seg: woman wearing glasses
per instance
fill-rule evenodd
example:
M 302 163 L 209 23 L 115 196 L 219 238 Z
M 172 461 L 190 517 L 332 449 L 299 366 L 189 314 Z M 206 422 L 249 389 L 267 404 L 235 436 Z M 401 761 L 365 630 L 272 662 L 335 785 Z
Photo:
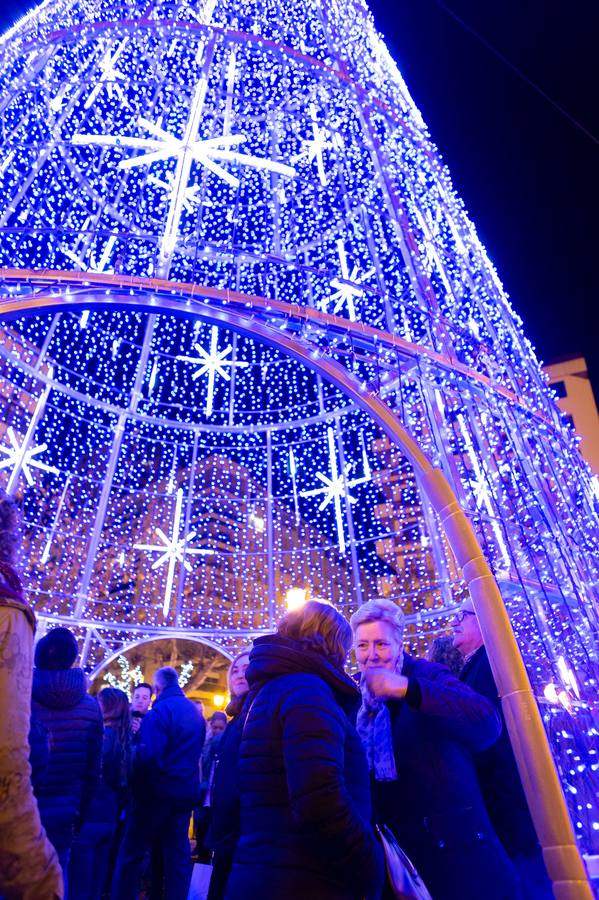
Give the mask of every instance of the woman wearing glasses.
M 515 900 L 521 896 L 517 876 L 492 827 L 483 802 L 471 754 L 492 745 L 500 733 L 500 722 L 492 704 L 463 684 L 443 666 L 412 657 L 403 651 L 403 613 L 392 601 L 378 600 L 363 604 L 351 618 L 356 657 L 361 673 L 362 702 L 356 726 L 365 747 L 371 776 L 376 822 L 389 826 L 419 872 L 435 900 Z

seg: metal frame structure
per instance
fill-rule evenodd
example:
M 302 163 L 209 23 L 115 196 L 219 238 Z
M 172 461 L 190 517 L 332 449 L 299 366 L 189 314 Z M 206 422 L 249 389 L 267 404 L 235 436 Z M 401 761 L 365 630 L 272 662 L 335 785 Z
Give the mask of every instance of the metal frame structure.
M 31 591 L 44 627 L 63 621 L 77 631 L 90 669 L 135 640 L 192 635 L 228 653 L 276 622 L 288 587 L 310 582 L 349 614 L 364 598 L 382 593 L 405 605 L 412 647 L 442 631 L 467 588 L 475 603 L 536 825 L 559 898 L 590 896 L 570 820 L 585 853 L 599 852 L 596 683 L 599 679 L 598 488 L 583 465 L 501 284 L 363 0 L 127 0 L 46 0 L 0 39 L 0 287 L 1 369 L 0 480 L 10 492 L 22 494 L 26 517 Z
M 250 334 L 263 342 L 279 348 L 335 385 L 356 405 L 373 417 L 388 436 L 402 450 L 418 473 L 419 481 L 436 512 L 463 574 L 478 617 L 502 703 L 524 787 L 544 853 L 545 860 L 558 900 L 580 900 L 593 896 L 571 824 L 561 787 L 538 708 L 514 634 L 497 584 L 470 523 L 443 472 L 432 464 L 401 424 L 397 416 L 377 394 L 364 392 L 359 383 L 335 360 L 323 353 L 318 356 L 302 341 L 258 320 L 262 304 L 243 297 L 243 313 L 230 308 L 231 296 L 226 297 L 227 309 L 210 306 L 195 285 L 187 287 L 189 294 L 183 303 L 172 300 L 172 290 L 163 298 L 157 292 L 157 285 L 152 286 L 152 297 L 148 305 L 147 284 L 136 297 L 130 285 L 128 298 L 106 298 L 104 291 L 86 291 L 83 296 L 65 299 L 47 292 L 32 296 L 28 299 L 0 301 L 0 318 L 44 312 L 51 308 L 58 309 L 115 305 L 133 307 L 204 319 L 211 323 L 225 321 L 238 332 Z M 59 284 L 65 280 L 64 272 L 59 275 L 27 273 L 29 283 Z M 118 280 L 97 278 L 97 282 L 119 288 Z M 22 280 L 24 273 L 0 272 L 0 279 L 17 275 Z M 196 633 L 193 638 L 208 643 L 207 637 Z M 177 293 L 184 298 L 186 289 L 178 284 Z M 103 661 L 103 666 L 117 656 L 121 649 Z M 223 651 L 220 645 L 210 643 L 216 649 Z

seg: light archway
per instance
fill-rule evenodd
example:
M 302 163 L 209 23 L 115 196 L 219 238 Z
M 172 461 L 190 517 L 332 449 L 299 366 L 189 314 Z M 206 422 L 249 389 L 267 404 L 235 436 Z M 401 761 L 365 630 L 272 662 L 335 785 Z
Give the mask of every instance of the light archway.
M 165 640 L 164 636 L 156 634 L 149 637 L 131 641 L 124 644 L 117 650 L 111 653 L 92 669 L 89 675 L 90 682 L 92 682 L 120 656 L 125 655 L 130 651 L 148 644 L 159 642 Z M 233 659 L 233 654 L 217 642 L 204 637 L 197 636 L 191 630 L 185 633 L 185 640 L 187 640 L 208 647 L 229 660 Z
M 113 308 L 197 318 L 212 324 L 225 324 L 236 332 L 280 350 L 337 387 L 351 401 L 373 419 L 411 463 L 428 498 L 437 515 L 466 582 L 475 607 L 504 710 L 519 769 L 557 898 L 591 897 L 590 889 L 536 701 L 496 582 L 471 525 L 443 471 L 432 464 L 379 392 L 368 390 L 338 361 L 294 330 L 306 322 L 351 336 L 358 344 L 377 340 L 374 328 L 302 308 L 279 303 L 276 313 L 284 317 L 284 327 L 275 327 L 272 304 L 259 298 L 181 284 L 111 276 L 82 276 L 53 272 L 38 273 L 1 269 L 0 277 L 29 285 L 26 293 L 0 298 L 0 317 L 5 319 L 65 310 Z

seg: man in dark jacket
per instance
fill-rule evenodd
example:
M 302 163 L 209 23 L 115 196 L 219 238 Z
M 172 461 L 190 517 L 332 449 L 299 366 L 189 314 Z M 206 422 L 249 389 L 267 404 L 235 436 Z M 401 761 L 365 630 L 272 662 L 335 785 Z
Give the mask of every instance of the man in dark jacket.
M 43 779 L 35 788 L 41 819 L 50 840 L 56 849 L 65 877 L 65 893 L 68 862 L 76 824 L 83 820 L 100 778 L 103 725 L 101 713 L 96 699 L 87 694 L 87 681 L 83 670 L 73 666 L 78 654 L 77 638 L 66 628 L 59 627 L 51 630 L 36 646 L 32 693 L 32 713 L 47 730 L 49 738 L 48 766 Z
M 475 763 L 482 794 L 495 830 L 520 876 L 524 897 L 533 900 L 550 900 L 553 895 L 519 775 L 506 726 L 500 700 L 472 602 L 466 600 L 454 620 L 454 645 L 464 654 L 465 662 L 459 676 L 461 681 L 493 702 L 501 718 L 503 727 L 501 735 L 491 747 L 475 755 Z
M 168 666 L 157 671 L 154 680 L 155 702 L 143 720 L 135 753 L 133 779 L 133 803 L 122 844 L 118 856 L 112 891 L 113 900 L 136 900 L 141 869 L 145 853 L 153 846 L 159 846 L 162 851 L 167 900 L 187 900 L 192 869 L 188 834 L 191 812 L 199 797 L 199 761 L 205 737 L 205 722 L 196 706 L 186 698 L 179 686 L 177 672 Z

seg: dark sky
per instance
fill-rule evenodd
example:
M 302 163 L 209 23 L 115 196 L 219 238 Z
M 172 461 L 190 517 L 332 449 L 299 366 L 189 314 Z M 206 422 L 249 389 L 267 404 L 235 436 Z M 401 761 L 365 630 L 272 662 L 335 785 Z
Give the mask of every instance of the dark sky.
M 596 395 L 599 401 L 599 293 L 597 289 L 599 181 L 599 9 L 595 0 L 575 0 L 568 4 L 554 0 L 447 0 L 370 0 L 378 24 L 437 145 L 518 314 L 523 318 L 525 331 L 543 361 L 579 352 L 587 356 Z M 595 136 L 595 142 L 574 125 L 449 13 L 453 12 Z
M 462 197 L 534 346 L 543 361 L 579 352 L 587 357 L 596 393 L 599 399 L 599 344 L 597 272 L 599 232 L 597 217 L 599 205 L 599 10 L 596 0 L 505 0 L 501 3 L 477 0 L 369 0 L 378 28 L 382 31 Z M 2 30 L 31 5 L 27 0 L 0 0 L 0 26 Z M 528 84 L 527 77 L 595 137 L 595 142 Z M 467 28 L 473 30 L 527 76 L 519 76 Z

